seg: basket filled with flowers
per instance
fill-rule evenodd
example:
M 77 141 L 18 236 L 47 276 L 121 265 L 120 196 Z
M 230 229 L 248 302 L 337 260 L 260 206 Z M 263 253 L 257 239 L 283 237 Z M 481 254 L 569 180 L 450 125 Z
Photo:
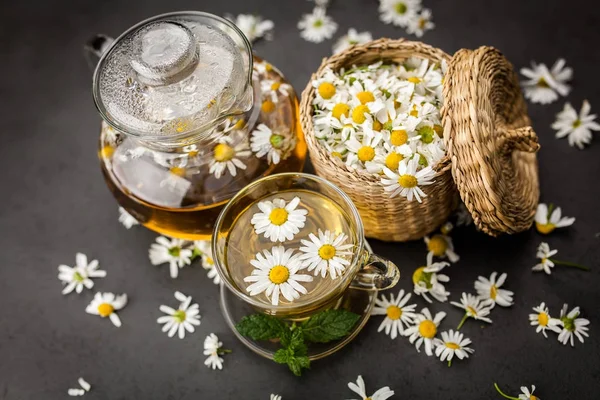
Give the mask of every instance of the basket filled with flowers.
M 352 199 L 361 214 L 367 236 L 388 241 L 403 241 L 419 239 L 432 232 L 445 222 L 461 197 L 479 229 L 491 235 L 520 232 L 532 226 L 539 195 L 536 151 L 539 147 L 513 67 L 499 51 L 491 47 L 481 47 L 475 50 L 462 49 L 452 56 L 427 44 L 402 40 L 380 39 L 362 45 L 354 46 L 323 61 L 302 94 L 301 121 L 316 173 L 341 187 Z

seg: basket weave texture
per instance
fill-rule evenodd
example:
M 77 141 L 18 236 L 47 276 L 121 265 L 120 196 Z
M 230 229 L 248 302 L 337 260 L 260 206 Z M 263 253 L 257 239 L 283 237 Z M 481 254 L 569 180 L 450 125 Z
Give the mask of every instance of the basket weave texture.
M 409 202 L 402 196 L 390 198 L 389 193 L 385 192 L 379 176 L 366 172 L 357 171 L 349 167 L 337 157 L 331 156 L 315 138 L 312 119 L 313 111 L 312 102 L 316 94 L 311 81 L 322 75 L 325 68 L 329 67 L 335 71 L 355 65 L 365 65 L 381 60 L 399 63 L 410 57 L 424 58 L 438 63 L 442 60 L 450 61 L 450 56 L 443 51 L 422 43 L 403 40 L 380 39 L 363 45 L 352 47 L 325 60 L 314 74 L 302 94 L 300 109 L 302 127 L 304 131 L 311 161 L 317 174 L 335 184 L 348 194 L 356 206 L 362 218 L 366 236 L 386 241 L 406 241 L 420 239 L 433 231 L 447 220 L 457 202 L 457 191 L 451 175 L 450 157 L 446 156 L 437 165 L 433 166 L 436 173 L 433 184 L 422 187 L 427 196 L 421 204 L 415 200 Z

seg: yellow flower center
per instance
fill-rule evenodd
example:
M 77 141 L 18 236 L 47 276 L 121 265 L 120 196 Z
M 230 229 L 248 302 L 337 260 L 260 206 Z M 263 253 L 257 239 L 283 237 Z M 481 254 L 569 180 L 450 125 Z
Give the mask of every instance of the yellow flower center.
M 408 135 L 406 131 L 407 130 L 395 130 L 391 132 L 390 139 L 390 143 L 395 146 L 400 146 L 404 144 L 408 141 Z
M 363 105 L 367 103 L 372 102 L 376 99 L 375 98 L 372 92 L 368 91 L 363 91 L 356 94 L 357 99 L 363 104 Z
M 431 339 L 435 336 L 437 332 L 437 328 L 433 322 L 434 321 L 428 320 L 423 320 L 419 325 L 419 332 L 422 337 Z
M 273 66 L 269 63 L 266 63 L 265 66 L 265 71 L 269 72 L 273 70 Z
M 418 23 L 418 25 L 420 29 L 424 29 L 425 27 L 425 25 L 427 21 L 427 19 L 423 18 L 419 18 Z
M 289 269 L 286 267 L 282 265 L 275 265 L 269 272 L 269 279 L 275 284 L 280 284 L 284 283 L 288 280 L 289 276 Z
M 74 272 L 73 279 L 78 282 L 83 282 L 84 278 L 79 272 Z
M 541 262 L 542 264 L 546 264 L 546 263 L 548 259 L 546 257 L 542 257 L 544 258 L 541 258 Z
M 375 119 L 373 123 L 373 130 L 379 132 L 383 127 L 382 123 Z
M 325 244 L 319 248 L 318 253 L 321 258 L 325 260 L 329 260 L 333 258 L 335 256 L 336 252 L 336 251 L 335 247 L 330 244 Z
M 547 326 L 549 321 L 549 315 L 544 312 L 540 312 L 538 315 L 538 324 L 542 326 Z
M 369 161 L 373 160 L 373 159 L 375 155 L 375 150 L 370 146 L 363 146 L 358 150 L 357 155 L 359 160 L 363 162 Z
M 333 107 L 332 112 L 332 116 L 338 119 L 339 121 L 343 115 L 348 116 L 350 111 L 350 107 L 347 104 L 343 103 L 338 103 Z
M 428 250 L 432 252 L 435 256 L 439 257 L 443 256 L 446 252 L 448 247 L 448 245 L 445 239 L 440 235 L 434 235 L 429 241 L 428 245 L 427 243 Z
M 274 208 L 271 212 L 269 216 L 269 219 L 273 225 L 277 225 L 278 226 L 283 225 L 286 221 L 287 223 L 288 215 L 288 211 L 283 208 Z
M 545 224 L 537 223 L 536 221 L 536 227 L 538 231 L 539 232 L 543 234 L 548 234 L 555 230 L 556 226 L 554 224 L 550 223 Z
M 494 285 L 493 284 L 490 288 L 490 298 L 494 300 L 496 299 L 497 295 L 497 287 Z
M 418 182 L 416 177 L 412 175 L 408 174 L 403 174 L 405 175 L 401 175 L 398 179 L 398 183 L 404 188 L 412 188 L 416 187 Z
M 205 262 L 211 265 L 214 265 L 214 261 L 212 257 L 207 256 L 206 255 L 204 260 L 207 261 Z
M 261 108 L 261 110 L 266 113 L 270 113 L 274 111 L 275 109 L 275 103 L 270 100 L 266 100 L 262 103 Z
M 395 9 L 398 14 L 405 14 L 407 10 L 407 8 L 406 4 L 402 2 L 398 2 L 395 6 Z
M 281 84 L 280 82 L 274 82 L 271 86 L 271 90 L 276 91 L 280 88 Z
M 432 273 L 424 272 L 425 266 L 423 266 L 416 269 L 413 274 L 412 277 L 413 284 L 417 285 L 418 283 L 423 282 L 429 290 L 432 286 L 431 281 L 431 277 Z
M 330 154 L 334 157 L 338 157 L 336 158 L 342 159 L 342 154 L 340 152 L 334 151 Z
M 404 157 L 400 154 L 395 152 L 392 152 L 386 156 L 385 163 L 386 167 L 392 170 L 397 170 L 399 165 L 400 161 L 402 161 Z
M 220 143 L 215 146 L 214 151 L 214 159 L 219 162 L 225 162 L 230 160 L 235 156 L 235 152 L 233 148 L 230 146 L 224 143 Z
M 411 110 L 409 114 L 414 117 L 418 117 L 418 109 L 417 111 L 416 106 L 413 106 L 413 109 Z
M 446 342 L 445 345 L 448 348 L 454 350 L 460 349 L 460 347 L 457 343 L 451 342 Z
M 199 151 L 197 150 L 192 150 L 187 153 L 190 158 L 192 158 L 196 157 L 199 153 Z
M 529 400 L 539 400 L 539 398 L 537 397 L 532 394 L 532 396 L 531 394 Z
M 466 306 L 466 312 L 467 310 L 469 314 L 473 316 L 477 316 L 477 312 L 476 311 L 473 307 L 469 306 Z
M 185 175 L 185 168 L 179 167 L 172 167 L 168 170 L 173 174 L 182 177 Z
M 185 311 L 181 310 L 177 310 L 173 315 L 174 318 L 180 323 L 184 322 L 186 319 L 186 315 Z
M 537 85 L 537 86 L 545 88 L 549 88 L 550 87 L 549 85 L 543 77 L 542 77 L 538 80 Z
M 334 85 L 328 82 L 324 82 L 319 85 L 318 90 L 319 95 L 324 99 L 329 99 L 335 95 L 336 91 L 336 89 Z
M 421 79 L 419 77 L 413 76 L 414 77 L 409 77 L 407 80 L 412 83 L 417 84 L 421 82 Z
M 100 303 L 102 304 L 98 305 L 97 310 L 100 316 L 102 317 L 106 317 L 113 313 L 114 309 L 115 308 L 111 305 L 107 303 Z
M 438 137 L 442 138 L 443 136 L 443 127 L 441 125 L 437 124 L 436 123 L 433 127 L 433 128 L 435 132 L 438 136 Z
M 573 128 L 578 128 L 582 123 L 583 122 L 579 119 L 578 119 L 574 121 L 572 125 Z
M 115 149 L 115 148 L 109 145 L 107 145 L 102 147 L 99 153 L 99 155 L 101 158 L 110 159 L 114 153 Z
M 244 128 L 246 123 L 244 119 L 239 119 L 235 124 L 233 128 L 233 129 L 238 130 L 240 130 Z
M 386 312 L 388 318 L 392 320 L 399 320 L 403 313 L 401 308 L 395 305 L 391 305 L 387 307 Z
M 365 113 L 369 113 L 369 108 L 365 105 L 360 105 L 356 107 L 355 107 L 352 112 L 352 121 L 358 124 L 362 124 L 366 119 Z

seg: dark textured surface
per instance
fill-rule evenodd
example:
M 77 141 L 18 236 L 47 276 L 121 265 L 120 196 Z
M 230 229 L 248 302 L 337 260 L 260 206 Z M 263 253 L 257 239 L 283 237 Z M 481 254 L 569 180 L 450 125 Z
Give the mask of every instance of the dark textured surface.
M 370 391 L 389 384 L 396 392 L 395 399 L 497 399 L 491 383 L 497 380 L 508 393 L 517 394 L 519 385 L 537 384 L 541 399 L 598 399 L 600 366 L 599 316 L 600 292 L 600 213 L 598 209 L 600 165 L 600 135 L 596 133 L 592 146 L 581 152 L 554 138 L 550 125 L 565 99 L 547 106 L 531 105 L 530 113 L 541 142 L 540 163 L 542 200 L 562 205 L 565 214 L 577 217 L 576 225 L 546 238 L 562 259 L 584 263 L 595 269 L 589 273 L 558 267 L 551 277 L 530 272 L 541 237 L 535 231 L 494 240 L 469 228 L 454 231 L 455 245 L 462 260 L 449 269 L 451 300 L 457 300 L 462 291 L 472 291 L 473 280 L 494 270 L 509 272 L 507 288 L 514 291 L 516 303 L 511 309 L 495 309 L 491 327 L 469 321 L 462 330 L 474 341 L 475 354 L 466 362 L 456 362 L 452 368 L 415 350 L 404 338 L 392 340 L 376 331 L 382 317 L 375 317 L 351 345 L 329 358 L 313 363 L 313 368 L 298 380 L 283 367 L 261 358 L 244 348 L 227 329 L 218 307 L 216 288 L 200 267 L 182 269 L 178 280 L 168 278 L 168 268 L 150 266 L 146 253 L 156 234 L 140 227 L 128 231 L 117 222 L 117 206 L 103 182 L 95 155 L 100 121 L 91 100 L 91 75 L 82 57 L 82 43 L 97 31 L 115 35 L 148 16 L 179 9 L 203 10 L 217 14 L 255 12 L 275 21 L 275 40 L 256 44 L 256 52 L 281 68 L 299 93 L 324 56 L 330 55 L 332 40 L 317 45 L 301 40 L 296 25 L 301 13 L 310 11 L 311 3 L 302 0 L 142 1 L 77 1 L 65 2 L 2 2 L 0 82 L 2 134 L 0 150 L 0 264 L 0 398 L 14 400 L 62 399 L 81 375 L 94 385 L 86 399 L 267 399 L 271 392 L 283 395 L 284 400 L 355 398 L 345 385 L 362 373 Z M 584 97 L 590 100 L 593 111 L 600 111 L 597 44 L 600 40 L 600 10 L 579 1 L 463 1 L 423 0 L 432 9 L 437 26 L 423 40 L 448 52 L 485 45 L 497 46 L 519 68 L 532 59 L 550 64 L 562 55 L 575 70 L 574 90 L 568 98 L 578 109 Z M 99 259 L 108 276 L 96 282 L 96 289 L 128 293 L 131 303 L 120 313 L 124 326 L 118 330 L 109 322 L 83 312 L 94 292 L 62 296 L 56 268 L 61 263 L 72 264 L 77 250 Z M 552 333 L 547 341 L 527 324 L 529 311 L 544 300 L 557 315 L 563 302 L 581 306 L 585 316 L 591 320 L 590 338 L 573 348 L 560 345 Z M 198 332 L 182 341 L 166 337 L 155 322 L 160 304 L 173 304 L 173 290 L 191 294 L 200 305 L 202 323 Z M 374 36 L 401 37 L 403 30 L 379 23 L 376 0 L 335 0 L 328 13 L 341 25 L 337 37 L 351 27 L 371 31 Z M 392 244 L 372 242 L 375 251 L 396 261 L 405 274 L 398 287 L 410 290 L 411 271 L 425 261 L 424 243 Z M 209 332 L 215 332 L 234 353 L 225 357 L 225 370 L 215 372 L 203 366 L 202 341 Z M 455 328 L 462 313 L 448 304 L 434 304 L 432 310 L 449 312 L 440 329 Z

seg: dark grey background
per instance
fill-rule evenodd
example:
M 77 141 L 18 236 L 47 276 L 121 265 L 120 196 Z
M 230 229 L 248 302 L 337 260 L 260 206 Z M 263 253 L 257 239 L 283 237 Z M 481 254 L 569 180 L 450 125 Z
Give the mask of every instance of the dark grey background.
M 560 250 L 560 258 L 583 263 L 595 268 L 589 273 L 558 267 L 551 276 L 530 272 L 541 236 L 534 231 L 494 240 L 469 228 L 456 230 L 453 235 L 461 261 L 449 268 L 451 299 L 457 301 L 462 291 L 473 291 L 472 281 L 495 270 L 509 273 L 507 288 L 516 292 L 513 308 L 493 310 L 491 327 L 468 321 L 463 330 L 473 341 L 476 352 L 467 362 L 456 362 L 450 369 L 433 357 L 418 354 L 405 338 L 392 340 L 376 331 L 382 317 L 374 317 L 353 343 L 327 359 L 314 362 L 312 369 L 299 379 L 291 375 L 286 368 L 259 357 L 241 345 L 226 326 L 218 308 L 217 289 L 198 265 L 183 269 L 178 280 L 170 280 L 167 267 L 154 267 L 148 263 L 147 250 L 157 235 L 141 227 L 127 231 L 117 222 L 117 206 L 103 182 L 96 155 L 100 120 L 91 101 L 91 74 L 82 57 L 82 44 L 94 33 L 118 34 L 140 20 L 163 12 L 186 9 L 201 10 L 219 14 L 258 13 L 275 22 L 274 40 L 256 43 L 255 52 L 281 68 L 299 93 L 322 58 L 330 54 L 333 40 L 315 45 L 300 39 L 296 24 L 302 13 L 309 12 L 313 4 L 302 0 L 140 1 L 81 0 L 65 2 L 3 2 L 1 6 L 0 41 L 0 85 L 2 137 L 0 148 L 0 398 L 14 400 L 67 398 L 66 389 L 75 385 L 78 376 L 85 376 L 94 386 L 87 399 L 268 399 L 270 392 L 282 394 L 284 399 L 340 399 L 354 397 L 345 385 L 362 373 L 370 392 L 387 384 L 397 392 L 396 399 L 497 399 L 492 383 L 497 380 L 506 391 L 516 396 L 520 385 L 536 384 L 541 399 L 597 399 L 600 375 L 599 260 L 600 135 L 596 134 L 592 146 L 581 152 L 554 138 L 550 125 L 566 99 L 545 106 L 530 105 L 530 112 L 543 149 L 539 152 L 542 199 L 562 206 L 565 214 L 577 217 L 575 225 L 543 239 Z M 534 60 L 550 64 L 563 56 L 576 73 L 569 99 L 578 109 L 585 98 L 589 98 L 593 111 L 600 112 L 599 74 L 600 10 L 581 1 L 531 1 L 423 0 L 433 10 L 436 27 L 422 39 L 451 53 L 462 47 L 497 46 L 519 68 Z M 118 330 L 108 321 L 84 313 L 93 291 L 62 296 L 56 268 L 61 263 L 72 265 L 77 250 L 98 259 L 109 276 L 97 281 L 94 289 L 128 293 L 131 302 L 120 314 L 124 326 Z M 528 312 L 544 300 L 557 315 L 563 302 L 581 306 L 585 316 L 591 320 L 590 338 L 573 348 L 560 345 L 553 334 L 547 341 L 528 324 Z M 175 289 L 191 294 L 200 305 L 202 323 L 198 332 L 182 341 L 166 337 L 155 322 L 160 304 L 172 304 Z M 404 30 L 383 24 L 378 19 L 376 0 L 334 0 L 328 12 L 339 24 L 338 38 L 351 27 L 372 32 L 374 36 L 405 37 Z M 372 241 L 375 251 L 394 260 L 405 274 L 398 287 L 410 290 L 412 270 L 424 262 L 424 243 L 388 244 Z M 209 332 L 215 332 L 234 353 L 225 357 L 224 371 L 215 372 L 203 366 L 202 341 Z M 449 312 L 440 329 L 454 328 L 462 316 L 459 309 L 436 303 L 431 309 Z

